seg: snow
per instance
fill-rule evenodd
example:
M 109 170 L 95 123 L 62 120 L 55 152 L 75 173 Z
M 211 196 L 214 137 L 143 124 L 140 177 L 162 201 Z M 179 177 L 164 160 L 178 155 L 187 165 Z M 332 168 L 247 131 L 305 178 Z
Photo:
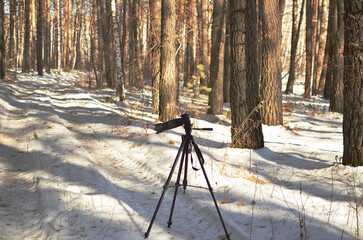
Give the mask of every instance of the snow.
M 182 126 L 156 135 L 152 125 L 157 122 L 157 115 L 150 114 L 151 94 L 147 88 L 142 91 L 127 92 L 127 100 L 123 103 L 106 101 L 116 96 L 110 89 L 91 90 L 81 87 L 79 81 L 81 73 L 63 73 L 43 76 L 15 73 L 11 80 L 0 79 L 0 239 L 117 239 L 128 240 L 143 239 L 181 143 L 181 136 L 185 133 Z M 192 93 L 182 92 L 181 108 L 192 116 L 193 127 L 212 127 L 213 131 L 193 131 L 192 133 L 204 156 L 206 172 L 231 239 L 361 239 L 363 234 L 363 174 L 363 167 L 354 168 L 342 165 L 339 160 L 343 152 L 342 123 L 342 114 L 328 112 L 328 102 L 318 97 L 307 100 L 303 99 L 301 85 L 296 84 L 296 94 L 284 95 L 284 126 L 263 126 L 265 148 L 256 150 L 230 148 L 230 123 L 228 119 L 229 105 L 225 105 L 226 115 L 210 116 L 201 113 L 206 107 L 206 99 L 193 102 Z M 182 187 L 178 191 L 171 227 L 167 227 L 176 178 L 179 165 L 177 165 L 148 239 L 168 240 L 211 239 L 226 239 L 225 234 L 209 190 L 188 186 L 184 195 Z M 191 186 L 207 187 L 202 171 L 194 171 L 189 167 L 187 181 Z

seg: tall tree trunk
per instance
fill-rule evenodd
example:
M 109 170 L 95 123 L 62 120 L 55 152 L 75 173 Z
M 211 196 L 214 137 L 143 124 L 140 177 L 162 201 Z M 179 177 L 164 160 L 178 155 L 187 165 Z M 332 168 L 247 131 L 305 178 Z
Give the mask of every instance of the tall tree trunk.
M 361 0 L 345 0 L 343 4 L 345 5 L 344 20 L 345 27 L 344 34 L 344 106 L 343 129 L 343 140 L 344 144 L 343 163 L 344 165 L 357 166 L 363 166 L 363 130 L 362 126 L 363 122 L 363 71 L 362 61 L 363 51 L 363 21 L 362 4 Z
M 123 0 L 123 4 L 122 19 L 122 33 L 120 46 L 120 50 L 122 54 L 121 57 L 121 62 L 122 70 L 121 68 L 123 78 L 122 85 L 122 91 L 124 91 L 126 83 L 126 78 L 125 67 L 126 69 L 125 62 L 125 56 L 123 55 L 127 55 L 123 53 L 125 53 L 126 37 L 126 30 L 127 26 L 126 22 L 127 0 Z M 121 92 L 121 96 L 123 95 Z
M 223 36 L 224 18 L 225 0 L 214 0 L 212 20 L 212 42 L 211 53 L 210 76 L 210 86 L 212 90 L 209 95 L 209 99 L 207 113 L 210 114 L 223 114 L 223 66 L 224 42 L 222 42 Z
M 160 15 L 161 11 L 161 0 L 150 0 L 150 23 L 151 45 L 152 49 L 151 54 L 151 61 L 152 83 L 152 114 L 159 114 L 159 101 L 160 67 L 160 41 L 161 19 Z
M 175 35 L 176 19 L 175 0 L 162 0 L 161 9 L 161 41 L 160 64 L 161 71 L 160 88 L 160 98 L 159 113 L 159 117 L 161 121 L 168 121 L 175 118 L 176 112 L 176 93 L 175 70 Z
M 186 48 L 185 52 L 184 69 L 184 86 L 187 87 L 188 83 L 192 83 L 193 77 L 195 74 L 195 72 L 194 47 L 194 2 L 196 0 L 186 0 L 185 12 L 187 12 L 188 13 L 186 17 Z
M 231 66 L 230 55 L 230 18 L 228 8 L 229 10 L 229 1 L 227 0 L 226 3 L 226 13 L 225 26 L 226 30 L 225 30 L 224 51 L 224 63 L 223 72 L 224 70 L 223 79 L 223 102 L 228 103 L 226 102 L 230 102 L 230 81 L 231 69 L 230 64 Z
M 43 28 L 42 30 L 43 24 L 42 25 L 43 15 L 43 0 L 38 0 L 38 12 L 37 17 L 38 15 L 37 22 L 37 65 L 38 75 L 43 75 Z
M 321 3 L 319 15 L 319 19 L 320 24 L 319 29 L 319 35 L 317 35 L 316 41 L 318 45 L 318 51 L 315 63 L 314 72 L 313 77 L 317 79 L 316 84 L 314 85 L 313 92 L 313 96 L 316 90 L 315 94 L 322 94 L 323 91 L 323 87 L 325 83 L 325 79 L 322 78 L 322 71 L 324 64 L 324 54 L 326 47 L 326 41 L 327 37 L 326 30 L 326 7 L 325 0 L 322 0 Z
M 318 51 L 317 48 L 317 40 L 316 36 L 319 36 L 318 29 L 318 18 L 319 4 L 319 0 L 312 0 L 312 12 L 313 16 L 311 24 L 312 32 L 312 54 L 311 59 L 312 57 L 311 72 L 311 77 L 312 81 L 311 88 L 311 93 L 314 95 L 316 95 L 317 84 L 317 80 L 318 79 L 314 78 L 314 72 L 316 72 L 316 61 L 317 63 L 316 56 Z
M 38 0 L 37 13 L 37 67 L 38 75 L 43 75 L 43 55 L 42 57 L 43 51 L 43 37 L 42 24 L 42 20 L 43 0 Z
M 283 125 L 282 106 L 282 94 L 281 63 L 281 39 L 282 17 L 284 6 L 284 1 L 274 0 L 263 0 L 259 2 L 260 6 L 261 21 L 262 25 L 262 52 L 261 75 L 261 100 L 265 102 L 261 111 L 263 122 L 267 125 Z
M 297 6 L 298 8 L 297 0 L 293 0 L 293 7 L 292 16 L 293 14 L 292 21 L 292 31 L 291 48 L 290 65 L 289 76 L 285 92 L 286 94 L 293 93 L 293 88 L 295 80 L 296 60 L 296 55 L 299 38 L 302 21 L 305 0 L 302 1 L 302 6 L 301 6 L 299 22 L 297 24 Z
M 31 2 L 29 1 L 25 1 L 25 31 L 24 40 L 23 55 L 22 72 L 27 73 L 31 72 L 30 71 L 30 51 L 29 47 L 30 43 L 30 6 Z
M 326 53 L 327 57 L 327 61 L 326 74 L 325 80 L 324 95 L 323 93 L 324 98 L 329 99 L 330 99 L 330 97 L 333 81 L 333 71 L 335 67 L 335 60 L 333 57 L 333 51 L 335 43 L 335 34 L 337 30 L 337 11 L 336 0 L 330 0 L 329 3 L 329 17 L 328 22 L 327 43 L 327 47 L 326 45 L 327 50 Z
M 112 26 L 111 19 L 112 14 L 108 12 L 108 8 L 107 7 L 105 12 L 105 9 L 104 2 L 99 0 L 97 0 L 99 7 L 100 11 L 100 15 L 99 19 L 102 23 L 103 48 L 103 54 L 105 66 L 105 76 L 108 89 L 109 88 L 113 88 L 114 86 L 114 73 L 112 65 L 113 53 L 111 43 L 111 39 L 114 39 L 113 35 L 113 31 L 111 31 Z M 107 3 L 112 0 L 107 0 L 106 3 Z
M 77 1 L 77 7 L 76 14 L 75 18 L 77 19 L 76 22 L 75 30 L 77 38 L 75 39 L 76 43 L 76 47 L 75 54 L 76 52 L 75 61 L 75 69 L 81 69 L 83 68 L 82 59 L 86 56 L 82 56 L 81 51 L 81 43 L 82 25 L 82 21 L 83 23 L 82 17 L 84 14 L 83 10 L 84 6 L 84 2 Z
M 231 125 L 232 139 L 232 146 L 238 148 L 251 148 L 256 149 L 264 146 L 260 112 L 258 107 L 259 101 L 259 82 L 257 56 L 257 23 L 256 2 L 245 0 L 230 0 L 231 42 L 231 86 L 230 90 L 231 100 L 232 126 Z
M 204 72 L 205 77 L 201 79 L 201 86 L 205 86 L 204 87 L 208 86 L 209 78 L 209 52 L 208 54 L 209 48 L 209 38 L 207 21 L 208 9 L 208 0 L 200 0 L 201 4 L 201 46 L 200 44 L 201 52 L 201 62 L 204 66 L 205 71 Z
M 5 39 L 5 27 L 4 29 L 5 23 L 5 15 L 4 4 L 4 0 L 0 0 L 0 79 L 5 78 L 5 56 L 6 52 Z
M 50 21 L 50 0 L 45 0 L 43 10 L 44 8 L 44 15 L 43 20 L 44 18 L 44 25 L 43 23 L 44 29 L 44 60 L 46 68 L 46 72 L 49 73 L 50 73 L 50 69 L 51 53 L 51 43 L 50 38 L 51 40 L 50 31 L 51 31 L 50 26 L 51 26 Z
M 116 51 L 116 59 L 115 57 L 116 62 L 116 66 L 117 86 L 116 93 L 119 97 L 119 101 L 123 101 L 126 99 L 124 89 L 124 77 L 122 67 L 123 69 L 121 58 L 122 58 L 121 53 L 121 45 L 120 32 L 118 26 L 119 20 L 117 16 L 119 16 L 118 13 L 120 11 L 117 11 L 118 6 L 117 4 L 117 0 L 112 0 L 112 15 L 114 30 L 115 35 Z
M 344 1 L 340 0 L 336 0 L 337 8 L 337 30 L 335 34 L 335 42 L 333 50 L 333 56 L 335 65 L 333 72 L 333 81 L 330 96 L 330 107 L 331 111 L 336 112 L 343 113 L 343 84 L 344 62 L 343 56 L 344 46 L 344 23 L 343 19 L 344 11 Z
M 58 67 L 59 67 L 58 63 L 59 55 L 59 35 L 60 37 L 59 30 L 59 8 L 60 8 L 59 4 L 59 0 L 55 0 L 54 3 L 54 10 L 53 21 L 53 25 L 54 31 L 53 29 L 54 34 L 53 39 L 54 39 L 53 56 L 53 62 L 52 64 L 53 68 L 57 69 L 58 73 L 59 71 Z
M 15 66 L 15 56 L 16 58 L 15 51 L 15 20 L 16 15 L 17 1 L 15 0 L 10 0 L 10 27 L 9 32 L 10 30 L 9 37 L 9 53 L 8 51 L 9 66 L 10 68 L 14 68 Z
M 307 0 L 306 5 L 306 62 L 305 77 L 305 81 L 304 98 L 310 98 L 311 96 L 311 85 L 312 69 L 312 65 L 313 57 L 312 59 L 313 53 L 313 30 L 312 26 L 313 18 L 313 11 L 312 2 L 315 0 Z

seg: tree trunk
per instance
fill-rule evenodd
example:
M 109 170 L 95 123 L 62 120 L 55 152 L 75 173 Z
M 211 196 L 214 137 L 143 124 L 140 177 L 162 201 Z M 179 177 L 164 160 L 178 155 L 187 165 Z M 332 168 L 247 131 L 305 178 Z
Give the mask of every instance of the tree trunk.
M 111 45 L 111 39 L 114 39 L 113 35 L 113 31 L 111 31 L 112 26 L 110 20 L 111 22 L 111 18 L 112 14 L 107 11 L 107 8 L 105 12 L 105 9 L 104 2 L 99 0 L 97 0 L 99 7 L 100 11 L 100 15 L 99 19 L 102 23 L 103 48 L 103 54 L 105 66 L 105 76 L 108 89 L 109 88 L 113 88 L 115 80 L 114 79 L 114 73 L 112 65 L 113 53 Z
M 50 21 L 50 0 L 46 0 L 44 3 L 44 15 L 43 20 L 44 18 L 44 25 L 43 23 L 44 29 L 44 60 L 46 68 L 46 72 L 49 73 L 50 73 L 50 69 L 51 53 L 51 43 L 50 39 L 51 39 L 50 33 L 51 29 Z
M 223 102 L 226 103 L 230 102 L 230 80 L 231 70 L 230 65 L 231 67 L 230 54 L 230 17 L 228 13 L 229 5 L 229 1 L 227 0 L 226 5 L 226 13 L 225 26 L 226 30 L 225 30 L 224 51 L 224 63 L 223 72 L 224 70 L 223 79 Z
M 230 0 L 231 54 L 231 85 L 230 89 L 231 101 L 232 125 L 231 127 L 232 139 L 231 147 L 239 148 L 251 148 L 256 149 L 264 146 L 260 112 L 258 107 L 259 103 L 259 82 L 257 56 L 257 17 L 255 1 L 241 0 Z
M 57 69 L 58 73 L 59 71 L 59 66 L 58 62 L 59 56 L 59 35 L 60 37 L 59 30 L 59 12 L 60 7 L 59 4 L 59 0 L 55 0 L 54 3 L 54 14 L 53 19 L 54 19 L 53 23 L 54 33 L 54 37 L 53 58 L 53 62 L 52 64 L 53 68 Z
M 124 77 L 122 67 L 123 69 L 121 58 L 122 58 L 121 53 L 121 45 L 120 32 L 118 27 L 119 25 L 118 24 L 119 20 L 117 16 L 119 16 L 118 13 L 117 9 L 118 5 L 117 4 L 117 0 L 112 0 L 112 15 L 114 30 L 115 35 L 116 51 L 116 59 L 115 57 L 116 64 L 116 68 L 117 84 L 116 93 L 119 97 L 119 101 L 123 101 L 126 99 L 124 89 Z
M 43 75 L 43 55 L 42 57 L 43 49 L 43 40 L 42 21 L 42 13 L 43 7 L 42 9 L 43 1 L 44 0 L 38 0 L 37 17 L 37 67 L 38 75 Z
M 160 15 L 161 11 L 161 0 L 150 0 L 150 23 L 151 45 L 152 49 L 151 54 L 151 61 L 152 83 L 152 114 L 159 114 L 159 104 L 160 72 L 160 40 L 161 32 L 160 34 L 161 26 L 161 19 Z
M 304 98 L 310 98 L 311 96 L 311 85 L 312 69 L 312 65 L 313 57 L 312 59 L 313 49 L 313 30 L 312 26 L 313 18 L 313 14 L 312 1 L 315 1 L 313 0 L 307 0 L 306 5 L 306 62 L 305 77 L 305 81 Z
M 10 68 L 14 68 L 15 66 L 15 56 L 16 58 L 15 49 L 15 19 L 16 15 L 17 1 L 15 0 L 10 0 L 10 22 L 9 45 L 9 53 L 8 51 L 9 66 Z
M 0 0 L 0 79 L 1 79 L 5 78 L 5 56 L 6 52 L 5 39 L 5 27 L 4 29 L 5 23 L 5 17 L 4 4 L 4 0 Z
M 29 1 L 25 1 L 25 31 L 24 40 L 23 55 L 22 72 L 25 73 L 29 73 L 30 71 L 30 51 L 29 47 L 30 43 L 30 6 L 31 2 Z
M 193 23 L 194 17 L 193 15 L 194 11 L 194 0 L 186 0 L 186 4 L 185 9 L 188 14 L 187 13 L 186 20 L 186 48 L 185 52 L 184 69 L 184 87 L 188 87 L 188 83 L 192 83 L 193 76 L 195 75 L 195 71 L 194 64 L 195 66 L 194 57 L 194 21 Z
M 224 18 L 225 0 L 214 0 L 212 20 L 212 42 L 211 53 L 210 76 L 210 86 L 212 90 L 209 95 L 209 100 L 207 112 L 209 114 L 223 114 L 223 66 L 224 42 L 222 42 L 224 34 L 223 35 Z
M 333 57 L 335 65 L 333 71 L 333 79 L 331 91 L 330 96 L 330 107 L 331 111 L 336 112 L 343 113 L 343 84 L 344 62 L 343 56 L 344 46 L 344 23 L 343 19 L 344 11 L 344 1 L 340 0 L 336 0 L 337 8 L 337 30 L 335 34 L 335 42 L 333 50 Z
M 316 74 L 315 73 L 315 67 L 314 70 L 314 76 L 316 75 L 317 80 L 317 85 L 316 94 L 320 94 L 320 96 L 323 92 L 323 87 L 325 84 L 325 74 L 323 77 L 322 74 L 325 63 L 326 65 L 325 59 L 326 41 L 327 37 L 326 30 L 326 18 L 327 14 L 325 0 L 322 0 L 321 9 L 319 16 L 320 22 L 320 27 L 319 36 L 317 36 L 317 43 L 319 44 L 317 58 L 316 70 Z
M 209 53 L 208 55 L 209 47 L 209 38 L 207 21 L 208 1 L 206 0 L 201 0 L 201 28 L 201 43 L 200 47 L 201 51 L 201 63 L 203 64 L 204 68 L 204 73 L 205 77 L 201 79 L 201 86 L 207 87 L 208 86 L 209 78 Z
M 278 0 L 263 0 L 259 2 L 260 6 L 260 10 L 262 27 L 262 52 L 261 75 L 261 100 L 264 101 L 263 107 L 261 111 L 263 122 L 267 125 L 283 125 L 282 106 L 282 94 L 281 63 L 281 59 L 280 55 L 281 51 L 281 38 L 282 18 L 283 8 L 284 4 Z
M 176 93 L 175 70 L 175 38 L 176 16 L 175 8 L 176 8 L 174 0 L 162 0 L 161 9 L 161 41 L 160 64 L 161 71 L 160 88 L 160 98 L 159 113 L 159 117 L 161 121 L 168 121 L 174 119 L 176 115 Z
M 295 80 L 296 60 L 296 55 L 299 38 L 302 21 L 303 14 L 304 10 L 304 6 L 305 0 L 303 0 L 300 12 L 300 16 L 298 24 L 297 23 L 297 0 L 293 0 L 293 7 L 292 16 L 293 14 L 292 21 L 292 33 L 291 48 L 290 65 L 289 76 L 285 92 L 286 94 L 293 93 L 293 88 Z
M 324 94 L 324 98 L 329 99 L 330 99 L 331 92 L 333 81 L 333 71 L 336 65 L 335 60 L 333 57 L 333 51 L 335 43 L 335 34 L 337 30 L 337 11 L 336 0 L 330 0 L 329 3 L 329 15 L 328 24 L 327 43 L 327 47 L 328 51 L 327 52 L 328 56 L 325 83 Z
M 362 126 L 363 120 L 363 70 L 362 62 L 363 50 L 363 21 L 362 4 L 361 0 L 345 0 L 344 3 L 345 8 L 344 17 L 344 22 L 345 26 L 344 35 L 345 40 L 344 45 L 344 98 L 343 139 L 344 143 L 343 164 L 353 166 L 363 166 L 363 130 Z

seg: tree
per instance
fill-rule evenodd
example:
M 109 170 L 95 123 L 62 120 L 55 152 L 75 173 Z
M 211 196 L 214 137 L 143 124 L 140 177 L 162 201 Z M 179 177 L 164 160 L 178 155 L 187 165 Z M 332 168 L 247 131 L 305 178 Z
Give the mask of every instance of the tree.
M 232 125 L 231 129 L 232 135 L 232 146 L 238 148 L 251 148 L 256 149 L 264 146 L 260 112 L 259 109 L 259 82 L 257 56 L 257 23 L 256 2 L 247 0 L 230 0 L 231 56 L 231 85 L 230 89 L 231 101 Z
M 201 11 L 200 15 L 201 27 L 200 33 L 201 33 L 200 43 L 201 57 L 201 64 L 203 64 L 205 70 L 204 73 L 205 77 L 201 79 L 201 86 L 207 87 L 209 80 L 209 71 L 207 71 L 209 68 L 209 55 L 208 51 L 209 47 L 207 18 L 208 8 L 208 1 L 206 0 L 200 0 L 200 5 Z
M 212 90 L 209 95 L 209 99 L 207 113 L 210 114 L 223 114 L 223 71 L 223 67 L 224 59 L 223 61 L 224 51 L 224 47 L 223 36 L 224 18 L 225 0 L 214 0 L 212 20 L 212 42 L 211 53 L 210 76 L 210 86 Z
M 343 82 L 344 60 L 343 56 L 344 46 L 344 22 L 343 18 L 344 6 L 344 1 L 336 0 L 335 3 L 337 7 L 337 28 L 334 37 L 333 53 L 332 55 L 334 66 L 332 74 L 333 74 L 330 97 L 330 107 L 331 111 L 336 112 L 343 113 Z
M 281 63 L 280 53 L 281 51 L 281 40 L 282 18 L 284 7 L 284 0 L 263 0 L 259 2 L 262 30 L 262 37 L 261 82 L 261 100 L 264 101 L 264 106 L 261 111 L 263 122 L 268 125 L 283 125 L 282 106 L 282 94 Z
M 322 94 L 322 87 L 320 87 L 321 75 L 323 64 L 324 58 L 324 54 L 326 39 L 326 20 L 325 1 L 323 0 L 318 1 L 320 2 L 318 8 L 318 23 L 317 28 L 318 30 L 316 36 L 316 49 L 314 65 L 313 78 L 313 80 L 312 95 Z
M 226 10 L 225 30 L 224 51 L 224 63 L 223 72 L 224 70 L 223 79 L 223 102 L 228 103 L 226 102 L 230 102 L 230 64 L 230 18 L 228 13 L 229 5 L 229 1 L 226 1 L 226 6 L 227 12 Z
M 4 0 L 0 0 L 0 79 L 5 78 L 5 56 L 6 52 L 5 41 L 4 34 L 5 36 L 5 27 L 4 29 L 5 21 L 4 2 Z
M 38 0 L 37 11 L 37 65 L 38 75 L 43 75 L 43 55 L 42 57 L 43 51 L 43 41 L 42 20 L 43 14 L 42 16 L 43 6 L 43 0 Z
M 159 95 L 160 73 L 160 40 L 161 20 L 160 16 L 161 10 L 161 0 L 150 0 L 150 23 L 151 45 L 152 49 L 151 54 L 151 61 L 152 83 L 152 113 L 156 115 L 159 111 Z
M 290 65 L 289 76 L 285 92 L 286 94 L 293 93 L 293 88 L 295 80 L 296 57 L 296 55 L 298 43 L 300 32 L 301 26 L 304 7 L 305 0 L 303 0 L 301 9 L 300 14 L 300 18 L 298 24 L 297 23 L 297 10 L 298 4 L 297 0 L 293 0 L 292 22 L 292 27 L 291 46 Z
M 31 2 L 29 1 L 25 1 L 25 31 L 24 40 L 23 55 L 22 72 L 25 73 L 29 73 L 30 71 L 30 51 L 29 47 L 30 43 L 30 6 Z
M 194 1 L 196 0 L 186 0 L 185 12 L 189 14 L 185 16 L 186 32 L 186 38 L 184 66 L 184 86 L 187 87 L 188 83 L 192 83 L 193 82 L 193 78 L 195 74 L 195 69 L 194 48 L 194 20 L 193 22 L 194 16 L 194 8 L 195 6 Z
M 175 118 L 176 112 L 176 93 L 175 70 L 175 51 L 176 53 L 175 44 L 175 31 L 176 23 L 175 0 L 162 0 L 161 9 L 161 41 L 160 64 L 161 73 L 160 86 L 160 96 L 159 113 L 159 117 L 161 121 L 168 121 Z
M 15 51 L 15 19 L 16 15 L 17 1 L 15 0 L 10 0 L 10 25 L 9 48 L 8 57 L 10 61 L 10 67 L 13 68 L 15 67 L 15 56 L 16 58 Z
M 98 0 L 97 1 L 98 4 L 100 12 L 99 10 L 100 17 L 99 15 L 99 21 L 101 21 L 102 30 L 103 50 L 103 54 L 105 66 L 105 75 L 107 86 L 107 87 L 112 88 L 114 87 L 115 79 L 115 72 L 112 64 L 114 63 L 113 57 L 115 56 L 113 54 L 114 52 L 112 48 L 112 41 L 114 40 L 114 36 L 112 24 L 112 14 L 111 10 L 110 3 L 111 0 L 107 0 L 106 3 L 106 11 L 105 8 L 104 1 Z
M 334 40 L 337 27 L 337 21 L 336 0 L 329 0 L 329 5 L 328 26 L 327 39 L 325 55 L 325 59 L 326 65 L 324 65 L 322 72 L 322 76 L 324 77 L 325 75 L 325 83 L 323 97 L 327 99 L 330 99 L 331 90 L 332 86 L 333 78 L 333 70 L 335 66 L 333 55 L 333 51 L 335 44 L 335 40 Z
M 305 77 L 305 81 L 304 98 L 310 98 L 311 96 L 311 85 L 312 69 L 312 65 L 313 57 L 312 59 L 313 53 L 312 55 L 313 49 L 313 8 L 312 4 L 314 0 L 307 0 L 306 5 L 306 60 Z
M 116 63 L 116 74 L 118 82 L 117 81 L 117 86 L 116 93 L 119 97 L 119 101 L 124 101 L 126 98 L 124 90 L 124 85 L 125 77 L 123 67 L 123 62 L 121 54 L 122 46 L 122 40 L 120 35 L 120 31 L 118 25 L 119 20 L 118 19 L 119 13 L 118 9 L 117 0 L 112 0 L 112 16 L 114 29 L 115 37 L 116 48 L 115 55 L 116 55 L 115 59 Z
M 345 0 L 344 3 L 345 8 L 344 19 L 345 26 L 344 31 L 345 42 L 344 43 L 344 106 L 343 129 L 343 140 L 344 144 L 343 163 L 345 165 L 358 166 L 363 166 L 363 132 L 362 128 L 363 118 L 363 83 L 362 59 L 363 51 L 363 23 L 362 21 L 363 17 L 361 0 Z

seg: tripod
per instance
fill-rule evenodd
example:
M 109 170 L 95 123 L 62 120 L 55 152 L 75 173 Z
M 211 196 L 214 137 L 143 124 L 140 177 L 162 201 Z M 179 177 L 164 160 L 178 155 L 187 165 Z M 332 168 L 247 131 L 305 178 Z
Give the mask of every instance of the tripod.
M 182 136 L 182 142 L 166 182 L 152 218 L 148 228 L 144 235 L 146 239 L 149 235 L 152 227 L 162 202 L 167 189 L 168 189 L 173 173 L 175 169 L 180 156 L 181 154 L 180 166 L 178 171 L 177 178 L 175 185 L 175 189 L 170 212 L 169 219 L 167 223 L 169 229 L 172 224 L 172 218 L 174 210 L 178 189 L 181 185 L 180 182 L 182 173 L 183 163 L 184 165 L 184 177 L 182 186 L 185 194 L 186 187 L 188 186 L 187 179 L 188 160 L 188 156 L 190 155 L 191 163 L 193 163 L 191 152 L 194 147 L 198 160 L 207 184 L 215 205 L 217 211 L 224 230 L 226 235 L 227 239 L 230 240 L 230 237 L 228 233 L 225 225 L 220 211 L 218 207 L 217 202 L 213 193 L 213 190 L 208 179 L 204 166 L 204 159 L 200 150 L 198 146 L 195 142 L 191 134 L 191 128 L 192 124 L 190 123 L 189 116 L 185 114 L 186 118 L 182 115 L 184 121 L 183 121 L 186 134 Z M 212 129 L 196 129 L 194 130 L 210 130 Z M 193 167 L 194 170 L 198 170 L 196 169 Z

